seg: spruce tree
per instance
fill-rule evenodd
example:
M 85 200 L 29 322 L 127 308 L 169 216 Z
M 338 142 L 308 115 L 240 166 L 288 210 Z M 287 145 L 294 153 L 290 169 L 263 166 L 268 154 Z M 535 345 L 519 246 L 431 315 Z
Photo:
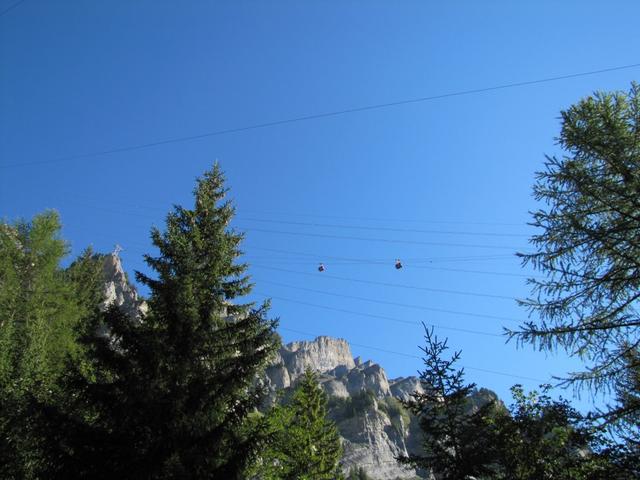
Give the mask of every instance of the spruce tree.
M 95 317 L 85 328 L 83 339 L 91 365 L 89 375 L 71 364 L 66 387 L 73 393 L 65 409 L 48 412 L 51 423 L 52 453 L 60 460 L 56 477 L 162 479 L 166 478 L 237 479 L 260 444 L 262 434 L 259 423 L 247 422 L 248 417 L 262 401 L 262 390 L 256 380 L 279 344 L 274 331 L 276 323 L 266 318 L 268 304 L 255 306 L 236 302 L 251 290 L 245 264 L 236 262 L 243 236 L 228 227 L 235 210 L 226 199 L 223 174 L 217 165 L 197 181 L 192 209 L 176 206 L 167 216 L 165 230 L 152 229 L 151 238 L 159 252 L 157 256 L 146 255 L 145 260 L 156 276 L 136 272 L 136 279 L 149 288 L 149 312 L 139 321 L 135 321 L 113 306 Z M 106 323 L 110 333 L 108 337 L 96 335 L 98 328 Z
M 469 403 L 469 395 L 475 390 L 475 383 L 464 384 L 464 370 L 454 368 L 460 357 L 460 352 L 455 352 L 449 359 L 443 356 L 448 349 L 447 340 L 439 340 L 432 330 L 425 327 L 424 371 L 420 372 L 420 381 L 423 392 L 413 392 L 411 399 L 402 403 L 418 418 L 423 435 L 423 453 L 398 457 L 399 462 L 433 472 L 438 478 L 445 480 L 462 480 L 468 478 L 488 475 L 494 472 L 496 453 L 492 435 L 491 420 L 496 407 L 492 401 L 475 408 Z
M 271 440 L 250 473 L 264 480 L 334 480 L 342 477 L 339 464 L 342 452 L 340 438 L 335 424 L 327 419 L 327 397 L 319 385 L 316 374 L 307 369 L 295 391 L 290 402 L 283 406 L 277 406 L 267 415 L 271 430 Z

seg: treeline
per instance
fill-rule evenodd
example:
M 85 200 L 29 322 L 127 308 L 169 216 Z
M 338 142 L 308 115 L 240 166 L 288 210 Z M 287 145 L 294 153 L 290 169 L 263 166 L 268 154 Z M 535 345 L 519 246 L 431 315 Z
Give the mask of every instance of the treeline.
M 326 399 L 313 374 L 308 372 L 288 405 L 276 407 L 265 415 L 258 412 L 266 393 L 258 380 L 280 344 L 275 321 L 267 318 L 268 304 L 243 304 L 238 301 L 251 290 L 245 264 L 237 262 L 242 236 L 228 227 L 235 210 L 226 199 L 222 171 L 216 166 L 197 181 L 193 208 L 177 207 L 168 214 L 164 231 L 152 229 L 151 238 L 159 254 L 144 257 L 154 276 L 136 272 L 136 280 L 148 288 L 148 311 L 140 321 L 132 318 L 113 305 L 103 308 L 102 258 L 88 250 L 66 269 L 60 263 L 69 250 L 60 236 L 60 220 L 53 211 L 35 217 L 32 221 L 0 225 L 0 477 L 4 479 L 107 479 L 244 478 L 253 474 L 266 479 L 295 478 L 331 479 L 339 477 L 340 442 L 335 426 L 326 420 Z
M 192 207 L 176 207 L 167 215 L 165 228 L 150 231 L 157 254 L 144 256 L 152 275 L 136 272 L 136 281 L 148 288 L 148 311 L 137 320 L 114 306 L 104 306 L 101 256 L 88 250 L 66 268 L 61 265 L 70 248 L 60 237 L 60 219 L 51 211 L 27 221 L 0 224 L 0 478 L 7 479 L 331 479 L 340 478 L 341 443 L 335 425 L 327 419 L 327 399 L 313 373 L 308 371 L 286 403 L 264 410 L 265 390 L 259 379 L 280 345 L 276 321 L 268 317 L 269 304 L 241 303 L 252 287 L 240 258 L 243 235 L 229 227 L 235 211 L 227 199 L 222 172 L 217 165 L 197 180 Z M 546 207 L 534 213 L 534 224 L 543 231 L 532 239 L 538 252 L 522 256 L 547 276 L 534 282 L 533 299 L 522 302 L 540 318 L 507 335 L 546 350 L 562 348 L 584 360 L 588 368 L 567 378 L 563 384 L 592 392 L 613 391 L 610 407 L 582 416 L 565 400 L 552 400 L 547 391 L 526 393 L 518 386 L 513 387 L 514 403 L 509 408 L 493 400 L 472 406 L 468 397 L 473 388 L 455 366 L 459 353 L 446 358 L 447 344 L 427 330 L 422 391 L 403 405 L 418 418 L 424 436 L 422 453 L 397 459 L 446 479 L 623 479 L 640 477 L 640 319 L 637 312 L 640 283 L 640 89 L 634 84 L 629 92 L 595 95 L 563 112 L 559 142 L 567 154 L 560 159 L 550 157 L 533 190 Z M 364 394 L 339 404 L 335 415 L 354 416 L 359 405 L 375 401 Z M 379 405 L 403 427 L 408 412 L 391 400 Z M 366 478 L 367 472 L 360 468 L 349 471 L 349 478 Z

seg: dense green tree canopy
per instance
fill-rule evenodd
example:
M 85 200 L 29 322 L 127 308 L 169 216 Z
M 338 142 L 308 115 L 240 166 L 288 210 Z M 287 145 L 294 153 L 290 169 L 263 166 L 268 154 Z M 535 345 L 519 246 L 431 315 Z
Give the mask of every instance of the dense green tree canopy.
M 59 459 L 57 478 L 237 478 L 254 455 L 261 441 L 260 424 L 248 422 L 248 416 L 260 404 L 263 392 L 255 381 L 278 346 L 274 322 L 266 318 L 267 304 L 256 307 L 235 302 L 252 288 L 244 273 L 247 265 L 236 263 L 242 236 L 228 227 L 235 209 L 224 199 L 226 191 L 222 171 L 216 166 L 197 181 L 193 208 L 176 207 L 168 214 L 165 232 L 152 229 L 152 239 L 159 252 L 156 256 L 147 255 L 145 259 L 157 276 L 137 275 L 138 280 L 150 288 L 149 313 L 140 321 L 134 321 L 114 306 L 95 316 L 85 329 L 83 340 L 90 362 L 89 375 L 72 362 L 65 386 L 70 395 L 65 408 L 49 412 L 51 453 Z M 97 334 L 101 325 L 108 325 L 109 336 Z
M 603 478 L 630 479 L 635 477 L 634 472 L 622 467 L 610 453 L 609 449 L 613 448 L 591 423 L 577 411 L 564 399 L 553 400 L 548 394 L 550 386 L 544 386 L 541 393 L 534 391 L 526 393 L 519 384 L 511 388 L 514 402 L 509 411 L 495 417 L 493 427 L 497 454 L 495 479 L 522 480 L 554 479 L 561 480 L 573 480 Z

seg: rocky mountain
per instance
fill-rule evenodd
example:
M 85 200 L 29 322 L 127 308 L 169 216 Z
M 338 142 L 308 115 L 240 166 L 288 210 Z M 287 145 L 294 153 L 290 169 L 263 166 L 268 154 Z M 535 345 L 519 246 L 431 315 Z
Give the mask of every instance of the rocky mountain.
M 345 340 L 321 336 L 312 341 L 297 341 L 283 346 L 273 364 L 267 371 L 267 384 L 270 389 L 272 402 L 284 391 L 293 387 L 307 367 L 320 373 L 319 378 L 321 385 L 329 397 L 329 415 L 336 423 L 343 440 L 344 453 L 342 463 L 346 473 L 352 467 L 362 467 L 372 479 L 410 479 L 421 478 L 415 470 L 401 467 L 394 458 L 419 447 L 419 434 L 416 423 L 402 407 L 398 399 L 407 397 L 420 385 L 416 378 L 402 378 L 390 380 L 381 366 L 371 361 L 364 362 L 359 358 L 353 358 L 349 345 Z
M 110 254 L 102 256 L 102 273 L 104 282 L 103 291 L 103 296 L 104 300 L 102 305 L 103 309 L 112 304 L 116 305 L 133 318 L 139 318 L 147 312 L 147 305 L 139 295 L 134 286 L 128 281 L 127 275 L 122 266 L 121 260 L 117 254 Z
M 264 381 L 269 390 L 267 406 L 285 398 L 308 367 L 318 372 L 320 384 L 329 397 L 329 415 L 336 423 L 342 438 L 344 451 L 342 465 L 346 474 L 352 467 L 362 467 L 370 478 L 376 480 L 415 479 L 432 478 L 428 472 L 421 472 L 399 465 L 395 457 L 420 450 L 421 434 L 416 421 L 402 406 L 400 400 L 407 400 L 413 392 L 422 390 L 418 377 L 388 378 L 384 369 L 372 361 L 353 357 L 349 344 L 346 340 L 322 336 L 310 341 L 296 341 L 283 346 L 266 372 Z M 134 318 L 138 319 L 146 312 L 147 306 L 127 279 L 118 255 L 105 255 L 103 264 L 105 305 L 114 303 L 124 309 Z M 492 392 L 482 388 L 473 395 L 471 405 L 479 405 L 498 397 Z

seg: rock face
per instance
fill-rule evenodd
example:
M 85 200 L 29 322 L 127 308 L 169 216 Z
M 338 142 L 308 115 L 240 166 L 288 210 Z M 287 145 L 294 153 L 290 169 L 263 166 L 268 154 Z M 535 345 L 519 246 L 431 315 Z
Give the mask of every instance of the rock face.
M 422 435 L 416 418 L 402 407 L 401 400 L 408 400 L 413 392 L 423 390 L 418 377 L 403 377 L 389 380 L 383 368 L 378 364 L 353 357 L 348 343 L 344 340 L 321 336 L 312 341 L 293 342 L 281 348 L 277 357 L 266 373 L 266 383 L 271 392 L 271 403 L 275 402 L 279 391 L 293 389 L 307 366 L 319 373 L 319 382 L 329 398 L 329 416 L 336 424 L 342 437 L 343 449 L 342 467 L 346 474 L 353 467 L 362 467 L 370 478 L 377 480 L 433 479 L 429 472 L 420 472 L 400 465 L 396 460 L 397 456 L 420 452 Z M 498 397 L 490 390 L 480 389 L 471 395 L 469 408 L 475 408 Z
M 296 376 L 303 374 L 307 366 L 319 372 L 325 372 L 340 367 L 344 367 L 349 370 L 356 367 L 348 343 L 344 340 L 321 336 L 311 342 L 307 341 L 293 342 L 288 344 L 279 351 L 284 364 L 291 375 Z
M 408 389 L 419 383 L 417 379 L 401 379 L 390 382 L 381 366 L 370 361 L 365 362 L 353 358 L 349 345 L 345 340 L 326 337 L 319 337 L 312 341 L 294 342 L 282 347 L 274 363 L 267 371 L 267 385 L 271 388 L 273 402 L 279 390 L 293 387 L 307 367 L 319 372 L 319 382 L 329 397 L 329 416 L 336 422 L 342 438 L 344 452 L 342 462 L 345 473 L 352 467 L 363 467 L 372 479 L 411 479 L 420 478 L 415 470 L 400 466 L 394 457 L 408 454 L 410 445 L 420 445 L 411 439 L 416 436 L 416 429 L 411 427 L 412 421 L 408 413 L 403 411 L 394 391 L 400 392 L 399 398 L 408 397 Z
M 417 392 L 423 393 L 424 390 L 418 378 L 413 376 L 411 377 L 401 377 L 390 381 L 391 387 L 390 385 L 391 394 L 395 397 L 401 400 L 406 401 L 411 398 L 412 393 Z
M 139 319 L 141 315 L 145 314 L 147 310 L 147 305 L 139 296 L 135 288 L 129 282 L 126 274 L 122 266 L 120 258 L 117 254 L 109 254 L 104 256 L 103 261 L 102 270 L 104 281 L 103 293 L 104 297 L 102 308 L 104 309 L 113 304 L 119 307 L 131 317 Z

